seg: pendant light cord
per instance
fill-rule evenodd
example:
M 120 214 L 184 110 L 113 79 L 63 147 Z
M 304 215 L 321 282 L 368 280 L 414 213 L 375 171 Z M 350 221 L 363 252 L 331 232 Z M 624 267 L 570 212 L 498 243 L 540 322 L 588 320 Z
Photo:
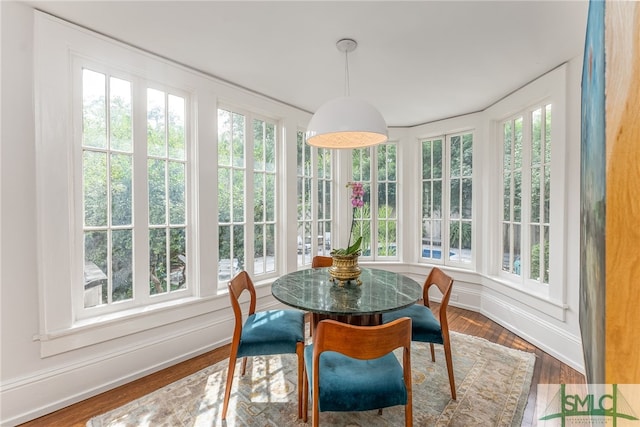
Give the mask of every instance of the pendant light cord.
M 346 51 L 345 49 L 345 96 L 349 96 L 350 95 L 349 78 L 348 54 L 348 53 L 347 49 Z

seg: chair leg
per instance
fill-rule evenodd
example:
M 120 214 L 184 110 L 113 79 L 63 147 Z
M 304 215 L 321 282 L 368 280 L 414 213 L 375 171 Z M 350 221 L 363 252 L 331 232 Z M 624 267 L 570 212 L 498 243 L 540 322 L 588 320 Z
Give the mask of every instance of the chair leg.
M 434 344 L 432 343 L 430 343 L 430 348 L 432 360 L 432 362 L 435 362 L 435 355 Z
M 451 391 L 452 400 L 456 400 L 455 380 L 454 377 L 452 359 L 451 349 L 449 340 L 445 337 L 443 345 L 448 373 Z
M 302 418 L 304 423 L 307 423 L 308 419 L 308 398 L 309 392 L 308 394 L 309 387 L 308 380 L 306 372 L 306 364 L 303 370 L 303 388 L 302 413 L 303 417 Z
M 235 368 L 236 362 L 237 348 L 232 348 L 230 356 L 225 390 L 223 405 L 222 414 L 221 420 L 225 420 L 232 386 Z
M 248 357 L 244 357 L 242 363 L 242 370 L 241 375 L 244 376 L 246 372 L 246 368 L 247 362 Z
M 298 360 L 298 383 L 297 387 L 298 401 L 298 419 L 302 418 L 303 406 L 302 395 L 303 383 L 304 369 L 303 371 L 304 363 L 304 342 L 298 342 L 296 346 L 296 352 Z

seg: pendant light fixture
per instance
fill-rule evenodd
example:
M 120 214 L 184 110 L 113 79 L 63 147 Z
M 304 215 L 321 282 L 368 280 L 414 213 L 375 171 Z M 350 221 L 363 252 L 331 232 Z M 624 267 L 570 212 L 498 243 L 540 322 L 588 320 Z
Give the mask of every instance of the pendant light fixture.
M 358 45 L 354 39 L 341 39 L 336 44 L 339 51 L 345 53 L 345 96 L 331 100 L 322 105 L 311 118 L 306 133 L 307 143 L 312 146 L 326 148 L 363 148 L 388 141 L 388 134 L 386 122 L 379 111 L 362 99 L 351 97 L 349 93 L 349 82 L 348 53 L 354 51 Z

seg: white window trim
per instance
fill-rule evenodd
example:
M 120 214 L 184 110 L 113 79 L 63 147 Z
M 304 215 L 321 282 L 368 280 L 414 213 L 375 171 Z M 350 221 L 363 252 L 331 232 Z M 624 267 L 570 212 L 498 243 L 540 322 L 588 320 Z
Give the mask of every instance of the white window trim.
M 442 257 L 438 259 L 425 258 L 421 257 L 422 249 L 422 185 L 420 185 L 418 198 L 420 225 L 420 235 L 417 250 L 419 263 L 431 265 L 442 265 L 454 268 L 476 271 L 477 232 L 478 222 L 477 184 L 478 174 L 476 167 L 478 163 L 477 157 L 477 131 L 473 128 L 466 128 L 448 132 L 421 136 L 416 139 L 416 144 L 418 148 L 420 184 L 422 181 L 422 172 L 423 168 L 422 157 L 422 141 L 441 139 L 443 148 L 442 164 L 442 195 L 441 204 L 443 211 L 441 220 L 442 234 Z M 465 135 L 463 134 L 472 134 L 472 142 L 473 159 L 472 168 L 472 234 L 471 261 L 467 262 L 452 260 L 449 255 L 450 249 L 450 199 L 451 195 L 450 168 L 451 155 L 450 142 L 452 137 Z
M 502 271 L 502 198 L 488 208 L 489 217 L 493 219 L 488 228 L 487 237 L 496 241 L 489 263 L 489 276 L 498 282 L 523 291 L 528 294 L 546 299 L 560 306 L 564 306 L 566 302 L 566 248 L 567 220 L 565 216 L 565 202 L 567 178 L 566 158 L 567 154 L 566 107 L 567 66 L 564 64 L 551 71 L 487 110 L 487 118 L 490 122 L 490 141 L 494 142 L 494 160 L 498 168 L 491 178 L 494 183 L 494 194 L 502 195 L 502 122 L 519 114 L 528 114 L 539 106 L 552 103 L 552 127 L 551 134 L 552 146 L 551 179 L 550 235 L 549 244 L 551 252 L 549 261 L 550 267 L 549 285 L 543 285 L 538 282 L 521 278 Z M 528 209 L 521 213 L 524 220 L 529 213 Z M 528 153 L 523 159 L 523 166 L 529 157 Z M 523 256 L 528 254 L 528 249 L 523 248 Z M 523 133 L 527 131 L 528 127 L 523 127 Z M 528 222 L 523 220 L 523 227 Z M 526 177 L 528 183 L 531 177 Z M 523 174 L 523 188 L 525 176 Z
M 39 329 L 33 340 L 40 341 L 41 356 L 45 357 L 166 325 L 178 318 L 186 318 L 228 307 L 226 295 L 218 295 L 215 263 L 198 261 L 198 253 L 211 254 L 217 251 L 217 227 L 214 221 L 199 221 L 200 217 L 210 218 L 212 212 L 217 212 L 217 200 L 208 187 L 197 183 L 204 182 L 217 186 L 217 171 L 205 162 L 205 167 L 199 167 L 200 161 L 217 159 L 215 114 L 217 110 L 218 94 L 254 106 L 262 111 L 272 111 L 282 115 L 297 114 L 291 107 L 276 105 L 273 101 L 236 88 L 207 76 L 128 46 L 38 11 L 34 11 L 34 68 L 36 140 L 36 192 L 37 210 Z M 74 280 L 82 280 L 82 257 L 75 256 L 81 248 L 82 237 L 77 235 L 76 225 L 79 212 L 75 207 L 79 201 L 71 172 L 74 167 L 74 135 L 80 135 L 79 124 L 72 117 L 73 94 L 78 95 L 73 89 L 73 63 L 75 56 L 100 64 L 117 64 L 117 70 L 129 70 L 124 74 L 141 76 L 145 81 L 168 82 L 170 87 L 181 86 L 189 96 L 192 114 L 188 124 L 197 133 L 190 136 L 195 144 L 188 154 L 191 165 L 187 184 L 188 198 L 195 202 L 188 208 L 189 221 L 199 232 L 192 235 L 187 247 L 191 254 L 188 273 L 193 289 L 191 296 L 79 320 L 74 309 L 71 286 Z M 196 126 L 197 123 L 213 123 L 213 126 Z M 203 306 L 200 301 L 210 301 Z

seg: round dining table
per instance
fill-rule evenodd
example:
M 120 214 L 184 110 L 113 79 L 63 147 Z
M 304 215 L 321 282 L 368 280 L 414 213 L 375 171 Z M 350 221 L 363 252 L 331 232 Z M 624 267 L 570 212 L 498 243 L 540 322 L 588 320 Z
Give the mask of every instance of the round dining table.
M 422 296 L 422 288 L 415 280 L 395 272 L 379 269 L 361 267 L 360 284 L 350 281 L 342 284 L 332 281 L 327 268 L 311 268 L 288 273 L 278 278 L 272 285 L 271 291 L 274 298 L 286 305 L 312 313 L 311 327 L 313 332 L 318 322 L 324 319 L 333 319 L 343 322 L 357 325 L 370 326 L 381 324 L 382 313 L 398 310 L 416 303 Z

